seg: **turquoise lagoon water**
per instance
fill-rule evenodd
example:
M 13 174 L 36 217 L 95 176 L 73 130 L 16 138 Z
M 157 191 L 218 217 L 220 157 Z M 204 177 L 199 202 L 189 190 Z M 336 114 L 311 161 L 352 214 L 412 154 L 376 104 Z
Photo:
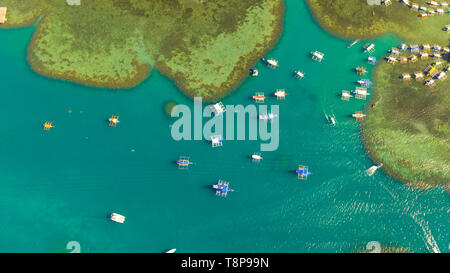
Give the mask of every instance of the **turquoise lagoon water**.
M 285 88 L 288 93 L 287 101 L 278 102 L 270 97 L 268 104 L 280 104 L 280 145 L 277 151 L 263 153 L 264 159 L 260 164 L 252 163 L 248 156 L 259 149 L 260 141 L 225 141 L 224 147 L 213 149 L 207 141 L 173 141 L 169 129 L 173 121 L 163 112 L 167 101 L 192 105 L 192 100 L 184 96 L 169 79 L 155 71 L 145 82 L 130 90 L 103 90 L 43 77 L 31 71 L 26 61 L 26 49 L 34 29 L 30 27 L 11 30 L 0 30 L 0 73 L 1 77 L 0 110 L 2 125 L 0 140 L 0 252 L 69 252 L 65 245 L 70 241 L 79 241 L 82 252 L 162 252 L 175 247 L 180 252 L 350 252 L 364 248 L 369 241 L 377 241 L 385 245 L 405 247 L 417 252 L 430 252 L 436 245 L 442 253 L 450 250 L 449 222 L 450 200 L 443 188 L 426 191 L 413 190 L 379 171 L 370 178 L 363 171 L 373 165 L 363 147 L 359 125 L 348 116 L 354 111 L 363 109 L 365 101 L 342 102 L 339 98 L 340 90 L 352 88 L 359 77 L 351 70 L 356 66 L 364 64 L 367 57 L 361 50 L 364 41 L 349 49 L 345 48 L 348 43 L 325 32 L 315 23 L 303 1 L 288 0 L 283 34 L 279 42 L 267 56 L 278 58 L 282 67 L 272 71 L 259 63 L 260 77 L 247 79 L 240 87 L 222 100 L 224 104 L 252 104 L 250 97 L 257 91 L 271 93 L 278 88 Z M 219 179 L 229 180 L 235 191 L 226 199 L 217 197 L 209 187 Z M 399 43 L 398 38 L 386 36 L 375 40 L 377 57 Z M 179 171 L 173 162 L 181 155 L 189 155 L 196 164 L 187 171 Z M 313 174 L 307 181 L 297 180 L 294 170 L 298 164 L 308 165 Z M 125 225 L 115 224 L 107 218 L 112 211 L 127 216 Z M 317 49 L 327 54 L 322 64 L 312 61 L 308 53 Z M 113 114 L 120 114 L 121 124 L 116 128 L 109 128 L 105 120 Z M 330 127 L 325 121 L 323 111 L 336 114 L 338 126 Z M 293 79 L 291 72 L 296 69 L 304 70 L 306 77 L 301 80 Z M 55 126 L 50 132 L 43 132 L 42 123 L 47 120 L 53 121 Z

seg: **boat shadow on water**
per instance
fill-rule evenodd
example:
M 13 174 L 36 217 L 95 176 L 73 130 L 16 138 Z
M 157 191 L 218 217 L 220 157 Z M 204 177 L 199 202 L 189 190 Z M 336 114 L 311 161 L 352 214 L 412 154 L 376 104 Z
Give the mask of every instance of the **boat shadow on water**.
M 342 93 L 336 93 L 336 97 L 340 99 L 341 99 L 342 95 Z

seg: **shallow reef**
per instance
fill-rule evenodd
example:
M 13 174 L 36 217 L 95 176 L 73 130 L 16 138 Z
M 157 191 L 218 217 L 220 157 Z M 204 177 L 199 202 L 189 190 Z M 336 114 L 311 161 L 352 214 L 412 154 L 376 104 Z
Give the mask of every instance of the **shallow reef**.
M 8 22 L 0 27 L 15 27 L 31 24 L 39 19 L 38 24 L 29 47 L 28 58 L 31 67 L 42 75 L 69 80 L 94 86 L 112 88 L 127 88 L 135 86 L 149 76 L 152 68 L 156 68 L 173 80 L 185 92 L 190 96 L 203 96 L 204 100 L 213 100 L 225 95 L 241 83 L 248 75 L 248 71 L 277 41 L 281 33 L 284 4 L 283 0 L 154 0 L 150 1 L 134 0 L 111 0 L 81 1 L 81 5 L 68 5 L 66 1 L 52 0 L 1 0 L 0 5 L 8 7 Z
M 384 162 L 384 169 L 392 176 L 414 187 L 422 189 L 442 185 L 449 187 L 450 181 L 448 155 L 450 154 L 448 117 L 450 113 L 448 108 L 450 84 L 448 79 L 443 81 L 437 80 L 435 87 L 431 88 L 424 85 L 424 81 L 417 81 L 413 78 L 407 82 L 400 79 L 403 73 L 412 74 L 417 71 L 423 71 L 427 65 L 439 61 L 444 62 L 438 69 L 443 70 L 448 63 L 448 54 L 444 59 L 432 60 L 420 60 L 414 63 L 392 65 L 382 61 L 375 67 L 373 79 L 374 85 L 370 105 L 376 104 L 375 108 L 368 107 L 366 120 L 363 124 L 363 138 L 369 154 L 375 162 Z M 336 0 L 331 2 L 324 0 L 308 0 L 308 4 L 319 23 L 328 31 L 345 38 L 370 38 L 387 33 L 395 33 L 407 43 L 428 44 L 432 45 L 436 43 L 448 47 L 448 34 L 441 29 L 448 23 L 448 14 L 440 16 L 436 15 L 425 19 L 418 18 L 418 12 L 397 1 L 393 1 L 391 6 L 369 6 L 365 0 Z M 413 1 L 421 6 L 433 9 L 424 0 Z
M 307 0 L 308 5 L 312 11 L 315 18 L 323 28 L 344 38 L 350 39 L 375 37 L 387 33 L 394 33 L 402 39 L 411 43 L 419 43 L 425 41 L 429 43 L 448 43 L 448 36 L 446 32 L 442 31 L 443 27 L 448 24 L 449 15 L 445 14 L 441 16 L 437 15 L 423 19 L 418 17 L 421 12 L 412 9 L 396 0 L 393 0 L 391 6 L 377 5 L 368 5 L 366 0 L 335 0 L 331 1 L 323 0 Z M 437 9 L 435 7 L 428 5 L 426 0 L 411 1 L 429 9 Z

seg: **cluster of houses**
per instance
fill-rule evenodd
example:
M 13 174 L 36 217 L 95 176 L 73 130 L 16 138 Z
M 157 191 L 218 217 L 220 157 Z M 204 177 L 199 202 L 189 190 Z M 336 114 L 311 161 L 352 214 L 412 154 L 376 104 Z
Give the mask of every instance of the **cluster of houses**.
M 430 57 L 436 59 L 440 59 L 444 55 L 450 54 L 450 49 L 447 47 L 441 47 L 440 45 L 436 44 L 432 46 L 428 44 L 424 44 L 421 46 L 415 44 L 408 46 L 403 44 L 396 48 L 391 48 L 390 53 L 386 58 L 386 62 L 393 64 L 397 62 L 402 63 L 415 62 L 420 59 L 421 60 L 426 60 Z M 418 71 L 412 74 L 406 73 L 402 74 L 401 78 L 405 81 L 409 81 L 413 78 L 417 81 L 425 80 L 425 85 L 429 87 L 434 87 L 438 79 L 442 81 L 446 79 L 446 72 L 450 69 L 450 65 L 447 61 L 447 66 L 440 70 L 438 69 L 445 63 L 442 61 L 438 61 L 434 63 L 427 66 L 423 72 Z M 401 53 L 409 49 L 411 51 L 412 55 L 408 57 L 400 56 Z
M 439 15 L 443 15 L 446 13 L 450 13 L 448 9 L 449 5 L 449 3 L 445 2 L 441 2 L 431 1 L 426 3 L 432 7 L 428 8 L 424 6 L 420 6 L 419 4 L 410 2 L 409 0 L 400 0 L 400 2 L 411 9 L 416 11 L 421 12 L 418 16 L 422 18 L 425 18 L 429 16 Z M 390 0 L 386 0 L 384 5 L 390 5 L 391 1 Z
M 439 67 L 444 63 L 440 62 L 439 62 L 428 65 L 423 72 L 419 71 L 415 72 L 412 74 L 407 73 L 403 73 L 401 77 L 404 81 L 409 81 L 413 76 L 416 81 L 421 81 L 425 79 L 426 76 L 425 85 L 431 88 L 435 86 L 436 85 L 436 81 L 440 80 L 441 81 L 445 80 L 447 78 L 446 73 L 450 70 L 450 66 L 448 63 L 446 67 L 439 71 Z
M 398 62 L 404 64 L 410 62 L 415 62 L 420 59 L 421 60 L 426 60 L 429 58 L 437 59 L 441 59 L 445 55 L 450 54 L 450 47 L 443 47 L 437 44 L 431 46 L 428 44 L 424 44 L 420 46 L 416 44 L 413 44 L 408 47 L 406 44 L 403 44 L 397 48 L 392 48 L 389 55 L 385 58 L 387 62 L 393 64 Z M 406 50 L 410 50 L 411 54 L 409 57 L 404 56 L 400 56 L 402 52 L 405 52 Z

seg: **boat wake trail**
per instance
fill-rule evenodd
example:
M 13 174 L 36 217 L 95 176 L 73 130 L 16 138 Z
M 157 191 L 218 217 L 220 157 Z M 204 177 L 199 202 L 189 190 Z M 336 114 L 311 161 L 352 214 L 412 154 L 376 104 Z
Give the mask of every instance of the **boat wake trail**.
M 414 221 L 420 226 L 424 233 L 424 239 L 427 249 L 431 252 L 436 253 L 440 253 L 437 243 L 434 238 L 432 234 L 427 221 L 426 221 L 422 218 L 418 217 L 418 213 L 413 214 L 412 212 L 411 216 Z

